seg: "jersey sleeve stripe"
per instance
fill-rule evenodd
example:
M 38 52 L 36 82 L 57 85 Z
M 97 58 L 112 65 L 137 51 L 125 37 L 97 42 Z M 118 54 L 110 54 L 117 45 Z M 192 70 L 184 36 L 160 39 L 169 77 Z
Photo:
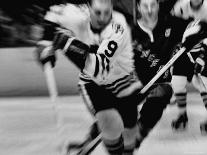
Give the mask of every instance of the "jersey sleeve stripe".
M 94 74 L 94 77 L 98 77 L 97 76 L 99 72 L 99 60 L 97 55 L 95 55 L 96 57 L 96 62 Z
M 111 88 L 111 92 L 112 91 L 115 93 L 119 92 L 120 89 L 123 90 L 122 88 L 124 87 L 125 88 L 124 86 L 127 86 L 131 84 L 133 82 L 129 81 L 125 81 L 121 83 L 120 83 L 117 85 L 115 86 L 117 87 Z
M 102 73 L 103 75 L 105 68 L 106 70 L 105 66 L 105 62 L 104 64 L 105 59 L 105 55 L 104 54 L 100 54 L 101 60 L 102 64 L 101 62 L 102 66 Z
M 118 83 L 123 81 L 127 81 L 127 80 L 129 77 L 129 75 L 127 75 L 125 76 L 121 78 L 120 78 L 112 83 L 107 85 L 108 88 L 113 87 L 115 87 Z
M 121 85 L 123 86 L 117 89 L 117 90 L 113 92 L 115 95 L 119 94 L 121 91 L 131 86 L 131 83 L 126 83 L 125 85 Z

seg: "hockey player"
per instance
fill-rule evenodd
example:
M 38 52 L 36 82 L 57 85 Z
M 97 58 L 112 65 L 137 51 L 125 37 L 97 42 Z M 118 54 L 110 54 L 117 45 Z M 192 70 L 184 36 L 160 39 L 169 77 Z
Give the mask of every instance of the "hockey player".
M 190 49 L 193 44 L 197 43 L 197 38 L 191 38 L 193 33 L 197 33 L 199 29 L 198 25 L 186 28 L 189 22 L 182 19 L 174 17 L 170 15 L 170 7 L 167 3 L 159 3 L 158 0 L 137 0 L 137 8 L 140 13 L 141 17 L 137 21 L 137 25 L 133 28 L 132 32 L 134 44 L 134 51 L 135 69 L 138 76 L 141 81 L 144 85 L 150 81 L 157 73 L 170 59 L 175 48 L 175 46 L 183 40 L 182 46 Z M 140 116 L 138 120 L 139 130 L 139 134 L 137 141 L 138 146 L 147 135 L 150 132 L 160 119 L 165 108 L 170 101 L 172 94 L 172 88 L 170 83 L 171 79 L 171 75 L 168 69 L 155 83 L 148 92 L 149 93 L 142 107 L 140 112 Z M 166 10 L 167 7 L 169 10 Z
M 51 51 L 61 50 L 81 71 L 79 86 L 85 102 L 96 118 L 101 132 L 103 142 L 111 155 L 124 154 L 128 155 L 132 154 L 135 146 L 135 143 L 137 127 L 136 123 L 137 119 L 137 98 L 136 91 L 142 87 L 141 82 L 137 80 L 133 73 L 134 69 L 133 64 L 133 56 L 131 40 L 130 30 L 123 15 L 113 10 L 112 0 L 90 0 L 87 6 L 75 7 L 72 12 L 70 8 L 66 13 L 62 12 L 56 22 L 68 30 L 62 29 L 57 32 Z
M 205 87 L 207 86 L 207 67 L 205 67 L 207 53 L 206 52 L 206 45 L 204 41 L 196 46 L 195 47 L 188 55 L 183 55 L 174 65 L 172 81 L 172 85 L 174 90 L 175 96 L 175 100 L 179 109 L 179 113 L 177 118 L 176 119 L 172 121 L 172 128 L 176 130 L 183 130 L 187 127 L 188 119 L 186 108 L 187 102 L 186 103 L 187 93 L 186 87 L 188 81 L 193 83 L 192 84 L 196 87 L 194 88 L 198 89 L 203 100 L 204 104 L 207 110 L 207 91 Z M 172 11 L 172 15 L 173 14 L 176 16 L 181 17 L 185 19 L 187 19 L 191 18 L 197 21 L 198 20 L 202 21 L 207 22 L 207 1 L 205 0 L 179 0 L 175 5 Z M 201 131 L 207 131 L 207 120 L 200 124 Z M 198 74 L 202 74 L 199 77 Z M 201 80 L 200 78 L 202 78 L 202 82 Z M 204 81 L 204 85 L 202 84 Z
M 56 63 L 56 53 L 50 51 L 54 37 L 58 29 L 62 28 L 71 29 L 76 33 L 76 36 L 83 40 L 87 40 L 87 36 L 81 34 L 86 34 L 87 30 L 83 25 L 85 24 L 85 21 L 88 17 L 88 10 L 86 6 L 86 2 L 83 0 L 76 0 L 74 1 L 70 1 L 70 3 L 63 3 L 50 6 L 49 10 L 46 13 L 43 24 L 44 31 L 43 35 L 41 39 L 37 44 L 37 47 L 35 52 L 37 61 L 41 66 L 41 67 L 45 65 L 47 63 L 51 63 L 51 67 L 55 67 Z M 70 144 L 66 144 L 67 152 L 69 152 L 71 148 L 72 149 L 79 150 L 80 152 L 82 147 L 83 148 L 95 138 L 97 137 L 100 132 L 99 131 L 97 125 L 97 123 L 93 123 L 87 136 L 85 139 L 82 143 L 78 142 L 72 142 L 70 146 Z M 89 107 L 88 107 L 90 112 L 91 112 L 93 116 L 93 110 Z M 82 24 L 82 28 L 77 28 L 77 22 L 79 26 Z

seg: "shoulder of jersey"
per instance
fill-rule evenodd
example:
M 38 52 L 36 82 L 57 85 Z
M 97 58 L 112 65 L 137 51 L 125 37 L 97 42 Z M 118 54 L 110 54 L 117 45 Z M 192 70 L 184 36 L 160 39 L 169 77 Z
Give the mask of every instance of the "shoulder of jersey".
M 49 11 L 47 11 L 45 16 L 44 19 L 52 22 L 57 23 L 59 15 L 60 16 L 61 15 L 64 8 L 64 5 L 52 5 L 51 7 L 50 5 Z
M 113 18 L 114 22 L 120 24 L 125 27 L 127 24 L 125 16 L 121 13 L 116 11 L 113 11 Z
M 68 3 L 70 4 L 66 4 L 63 11 L 63 14 L 77 17 L 80 15 L 90 16 L 89 15 L 89 11 L 87 5 L 85 4 L 80 5 L 72 4 Z
M 112 25 L 112 29 L 113 29 L 115 33 L 119 34 L 123 34 L 123 33 L 127 28 L 128 30 L 128 28 L 125 16 L 122 14 L 118 12 L 114 11 L 113 14 Z

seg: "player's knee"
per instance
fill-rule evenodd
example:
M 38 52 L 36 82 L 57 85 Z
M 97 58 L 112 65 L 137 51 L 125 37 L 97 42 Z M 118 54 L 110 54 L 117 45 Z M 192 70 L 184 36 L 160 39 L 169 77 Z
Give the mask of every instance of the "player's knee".
M 161 118 L 164 110 L 165 110 L 166 107 L 169 102 L 170 101 L 163 101 L 162 99 L 158 98 L 149 98 L 151 99 L 147 99 L 147 100 L 144 104 L 140 112 L 140 116 L 139 120 L 144 127 L 145 129 L 149 130 L 153 128 Z
M 186 92 L 187 78 L 186 76 L 179 76 L 173 75 L 171 83 L 172 83 L 172 85 L 174 93 L 182 93 Z
M 206 92 L 207 80 L 207 78 L 204 76 L 199 76 L 201 77 L 197 76 L 193 76 L 192 83 L 195 88 L 200 92 Z
M 152 103 L 157 103 L 164 104 L 164 105 L 169 103 L 173 93 L 173 91 L 172 87 L 168 84 L 163 84 L 159 85 L 151 91 L 148 97 L 148 101 Z
M 111 110 L 106 110 L 98 112 L 96 115 L 97 121 L 98 119 L 98 124 L 104 138 L 108 138 L 109 139 L 113 137 L 119 137 L 121 133 L 123 130 L 123 123 L 121 117 L 117 111 L 113 109 L 109 109 Z

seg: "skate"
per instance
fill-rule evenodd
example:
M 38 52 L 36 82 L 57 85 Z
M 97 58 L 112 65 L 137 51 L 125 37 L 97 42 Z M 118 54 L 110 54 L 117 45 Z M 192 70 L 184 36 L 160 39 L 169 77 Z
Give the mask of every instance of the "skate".
M 188 120 L 187 113 L 185 112 L 181 114 L 180 113 L 177 119 L 173 120 L 171 126 L 173 127 L 171 128 L 178 131 L 179 129 L 181 131 L 186 129 L 188 122 Z
M 207 135 L 207 120 L 205 121 L 200 123 L 200 128 L 201 134 L 206 135 Z

